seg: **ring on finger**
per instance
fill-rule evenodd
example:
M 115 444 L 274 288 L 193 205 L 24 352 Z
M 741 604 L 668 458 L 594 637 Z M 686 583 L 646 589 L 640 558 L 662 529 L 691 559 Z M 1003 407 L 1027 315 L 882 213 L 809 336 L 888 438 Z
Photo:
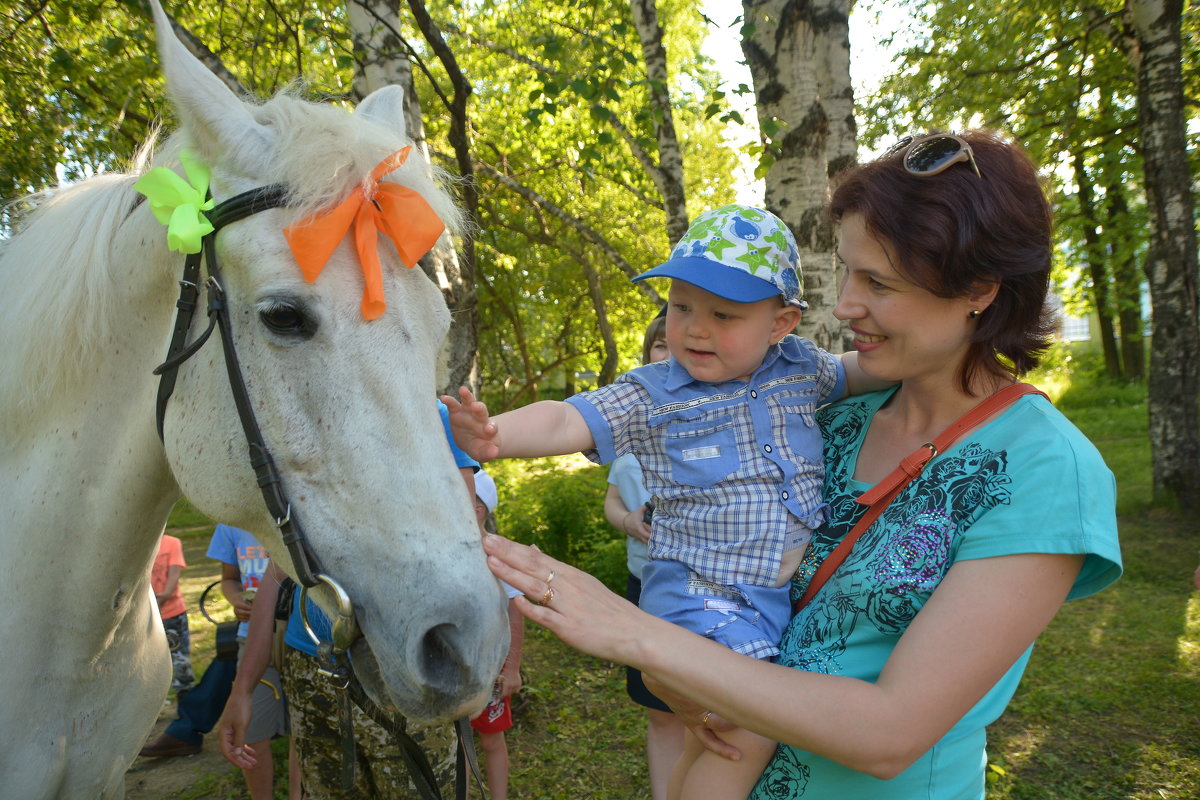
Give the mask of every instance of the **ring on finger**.
M 552 569 L 544 582 L 548 585 L 554 580 L 556 576 L 556 572 Z
M 548 586 L 545 593 L 537 604 L 544 606 L 548 605 L 553 599 L 555 595 L 555 592 L 553 588 Z
M 705 728 L 709 727 L 709 719 L 713 712 L 710 709 L 704 712 L 701 718 L 701 723 Z

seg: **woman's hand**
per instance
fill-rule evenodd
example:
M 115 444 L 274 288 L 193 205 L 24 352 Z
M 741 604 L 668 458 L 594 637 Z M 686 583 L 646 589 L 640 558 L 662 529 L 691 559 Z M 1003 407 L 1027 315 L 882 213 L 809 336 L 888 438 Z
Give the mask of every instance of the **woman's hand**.
M 492 422 L 485 404 L 475 398 L 471 391 L 466 387 L 460 387 L 458 399 L 444 394 L 441 399 L 448 409 L 451 432 L 456 443 L 461 449 L 479 462 L 485 462 L 496 458 L 500 451 L 497 426 Z
M 594 577 L 554 559 L 534 548 L 493 535 L 484 537 L 484 549 L 489 555 L 488 564 L 494 574 L 522 592 L 524 597 L 514 598 L 514 604 L 525 617 L 549 629 L 570 646 L 594 656 L 637 666 L 642 643 L 653 640 L 655 626 L 670 626 L 641 611 L 627 601 L 613 593 Z
M 671 691 L 649 674 L 643 673 L 642 677 L 647 689 L 666 703 L 685 726 L 689 728 L 707 749 L 718 755 L 731 760 L 740 760 L 742 754 L 739 749 L 729 744 L 720 737 L 721 732 L 736 730 L 737 726 L 685 697 Z

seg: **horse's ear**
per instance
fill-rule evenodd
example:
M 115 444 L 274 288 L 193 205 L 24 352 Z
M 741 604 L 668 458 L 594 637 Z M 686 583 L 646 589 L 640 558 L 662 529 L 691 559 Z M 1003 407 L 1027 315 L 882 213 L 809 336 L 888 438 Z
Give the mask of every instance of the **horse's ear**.
M 148 1 L 154 19 L 161 67 L 167 81 L 168 94 L 186 129 L 190 131 L 197 147 L 210 157 L 218 150 L 243 168 L 260 163 L 262 154 L 271 141 L 268 129 L 255 120 L 246 105 L 227 86 L 187 49 L 174 32 L 172 23 L 157 0 Z
M 355 110 L 355 114 L 363 117 L 398 134 L 402 138 L 406 138 L 405 96 L 403 88 L 397 85 L 389 85 L 376 90 L 363 99 Z

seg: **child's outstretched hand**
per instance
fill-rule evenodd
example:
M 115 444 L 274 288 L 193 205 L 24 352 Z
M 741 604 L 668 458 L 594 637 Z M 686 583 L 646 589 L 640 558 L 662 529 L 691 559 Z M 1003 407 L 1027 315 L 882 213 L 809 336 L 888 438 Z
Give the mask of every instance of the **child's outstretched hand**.
M 451 432 L 457 445 L 470 456 L 480 462 L 488 461 L 497 457 L 500 451 L 497 425 L 491 422 L 486 405 L 477 399 L 467 387 L 460 387 L 458 399 L 444 394 L 441 399 L 448 409 Z

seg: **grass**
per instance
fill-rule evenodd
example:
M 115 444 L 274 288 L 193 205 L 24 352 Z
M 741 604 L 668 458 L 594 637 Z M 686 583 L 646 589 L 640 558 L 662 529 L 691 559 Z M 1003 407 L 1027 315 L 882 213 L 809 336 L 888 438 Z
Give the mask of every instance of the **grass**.
M 1046 371 L 1032 378 L 1095 443 L 1118 478 L 1118 518 L 1126 571 L 1121 580 L 1098 595 L 1065 605 L 1037 644 L 1027 674 L 1006 714 L 990 729 L 989 799 L 994 800 L 1190 800 L 1200 795 L 1200 595 L 1193 590 L 1192 574 L 1197 564 L 1200 521 L 1152 504 L 1144 385 L 1109 382 L 1097 374 L 1092 353 L 1059 354 Z M 508 734 L 512 768 L 511 795 L 526 800 L 646 798 L 650 796 L 643 741 L 644 715 L 625 696 L 623 667 L 579 654 L 528 624 L 523 666 L 527 686 L 519 697 L 515 728 Z M 192 517 L 182 536 L 190 567 L 185 573 L 197 664 L 207 663 L 212 647 L 212 627 L 195 612 L 195 596 L 218 574 L 214 563 L 202 557 L 212 527 Z M 230 778 L 207 777 L 190 797 L 245 797 L 231 767 Z M 521 496 L 519 473 L 505 464 L 501 509 Z M 603 483 L 593 480 L 596 510 L 602 503 Z M 546 465 L 538 463 L 537 480 L 545 480 Z

